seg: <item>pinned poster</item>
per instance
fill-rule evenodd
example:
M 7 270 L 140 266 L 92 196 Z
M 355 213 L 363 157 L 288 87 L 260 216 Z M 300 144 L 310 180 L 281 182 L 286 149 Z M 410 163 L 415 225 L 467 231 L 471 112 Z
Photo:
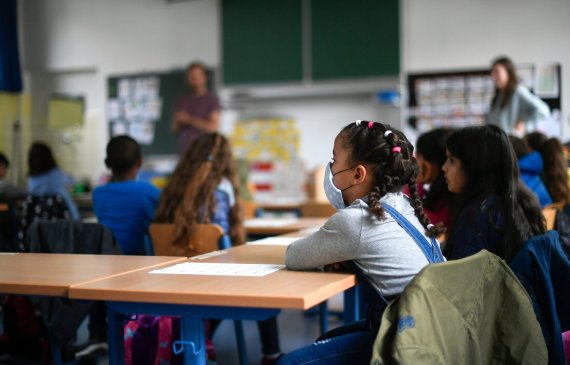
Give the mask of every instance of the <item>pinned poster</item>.
M 558 98 L 560 93 L 559 88 L 559 79 L 558 64 L 543 64 L 541 65 L 537 65 L 535 75 L 535 87 L 534 91 L 536 95 L 542 98 Z

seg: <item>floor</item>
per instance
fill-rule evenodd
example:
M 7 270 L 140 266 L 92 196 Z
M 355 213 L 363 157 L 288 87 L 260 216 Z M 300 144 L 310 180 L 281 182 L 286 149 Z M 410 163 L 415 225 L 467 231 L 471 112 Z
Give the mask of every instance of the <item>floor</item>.
M 288 352 L 313 342 L 319 336 L 319 320 L 318 315 L 296 310 L 283 310 L 278 318 L 281 352 Z M 238 364 L 237 348 L 232 320 L 224 320 L 219 326 L 213 338 L 217 356 L 217 364 L 222 365 L 231 365 Z M 249 364 L 256 365 L 260 363 L 261 357 L 261 348 L 257 326 L 254 321 L 244 321 L 244 333 L 246 340 Z M 17 359 L 0 356 L 0 365 L 41 365 L 40 361 L 29 359 Z M 342 296 L 338 296 L 329 301 L 331 310 L 337 311 L 342 309 Z M 78 331 L 77 343 L 81 343 L 87 339 L 86 321 Z M 336 316 L 330 315 L 329 322 L 330 329 L 342 324 Z M 107 357 L 98 359 L 95 365 L 108 365 Z M 0 333 L 2 333 L 2 324 L 0 318 Z

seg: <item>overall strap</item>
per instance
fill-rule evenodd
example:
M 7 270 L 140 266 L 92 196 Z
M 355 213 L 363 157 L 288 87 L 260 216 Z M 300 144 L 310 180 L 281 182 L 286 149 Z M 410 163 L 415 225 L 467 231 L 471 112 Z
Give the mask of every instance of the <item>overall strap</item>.
M 401 214 L 396 209 L 385 203 L 381 203 L 383 207 L 406 232 L 413 238 L 424 254 L 430 264 L 436 263 L 444 261 L 440 246 L 434 238 L 431 238 L 431 245 L 427 240 L 418 230 L 418 229 Z

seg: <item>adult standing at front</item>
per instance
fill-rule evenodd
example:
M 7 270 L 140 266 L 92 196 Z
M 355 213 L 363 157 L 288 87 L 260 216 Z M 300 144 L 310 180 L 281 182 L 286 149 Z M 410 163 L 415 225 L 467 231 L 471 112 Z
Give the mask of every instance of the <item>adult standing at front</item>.
M 179 99 L 175 107 L 171 128 L 173 132 L 178 133 L 178 154 L 182 156 L 190 143 L 202 133 L 212 133 L 218 131 L 219 123 L 220 105 L 217 97 L 208 91 L 208 78 L 205 66 L 200 63 L 194 62 L 189 65 L 186 71 L 186 82 L 190 88 L 190 92 Z
M 500 57 L 493 61 L 491 75 L 495 85 L 495 92 L 487 119 L 487 123 L 498 126 L 503 129 L 506 133 L 521 136 L 527 132 L 536 129 L 537 122 L 549 117 L 550 113 L 549 108 L 542 100 L 532 93 L 524 86 L 518 82 L 515 66 L 509 58 L 505 57 Z

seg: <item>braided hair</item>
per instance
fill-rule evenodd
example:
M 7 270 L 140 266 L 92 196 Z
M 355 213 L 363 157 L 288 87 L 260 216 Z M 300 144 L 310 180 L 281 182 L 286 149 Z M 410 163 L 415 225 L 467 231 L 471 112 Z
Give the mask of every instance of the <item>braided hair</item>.
M 373 187 L 368 196 L 370 205 L 370 212 L 380 220 L 385 219 L 384 210 L 379 200 L 388 193 L 401 191 L 403 186 L 408 184 L 410 192 L 412 205 L 415 211 L 415 215 L 426 230 L 426 234 L 430 237 L 436 237 L 445 231 L 442 227 L 432 225 L 424 212 L 421 198 L 418 193 L 416 180 L 418 172 L 418 165 L 413 153 L 413 146 L 402 132 L 386 124 L 367 121 L 358 121 L 344 127 L 340 133 L 345 148 L 350 151 L 350 161 L 355 164 L 361 163 L 372 167 Z
M 213 215 L 216 208 L 215 192 L 223 177 L 227 178 L 232 184 L 236 197 L 236 201 L 230 212 L 230 237 L 234 245 L 242 244 L 245 240 L 239 196 L 240 191 L 236 168 L 232 155 L 229 141 L 218 133 L 202 134 L 192 142 L 174 171 L 167 186 L 162 191 L 156 212 L 155 221 L 165 223 L 175 223 L 175 231 L 174 246 L 184 247 L 190 237 L 195 224 L 200 223 L 210 223 L 210 219 Z

